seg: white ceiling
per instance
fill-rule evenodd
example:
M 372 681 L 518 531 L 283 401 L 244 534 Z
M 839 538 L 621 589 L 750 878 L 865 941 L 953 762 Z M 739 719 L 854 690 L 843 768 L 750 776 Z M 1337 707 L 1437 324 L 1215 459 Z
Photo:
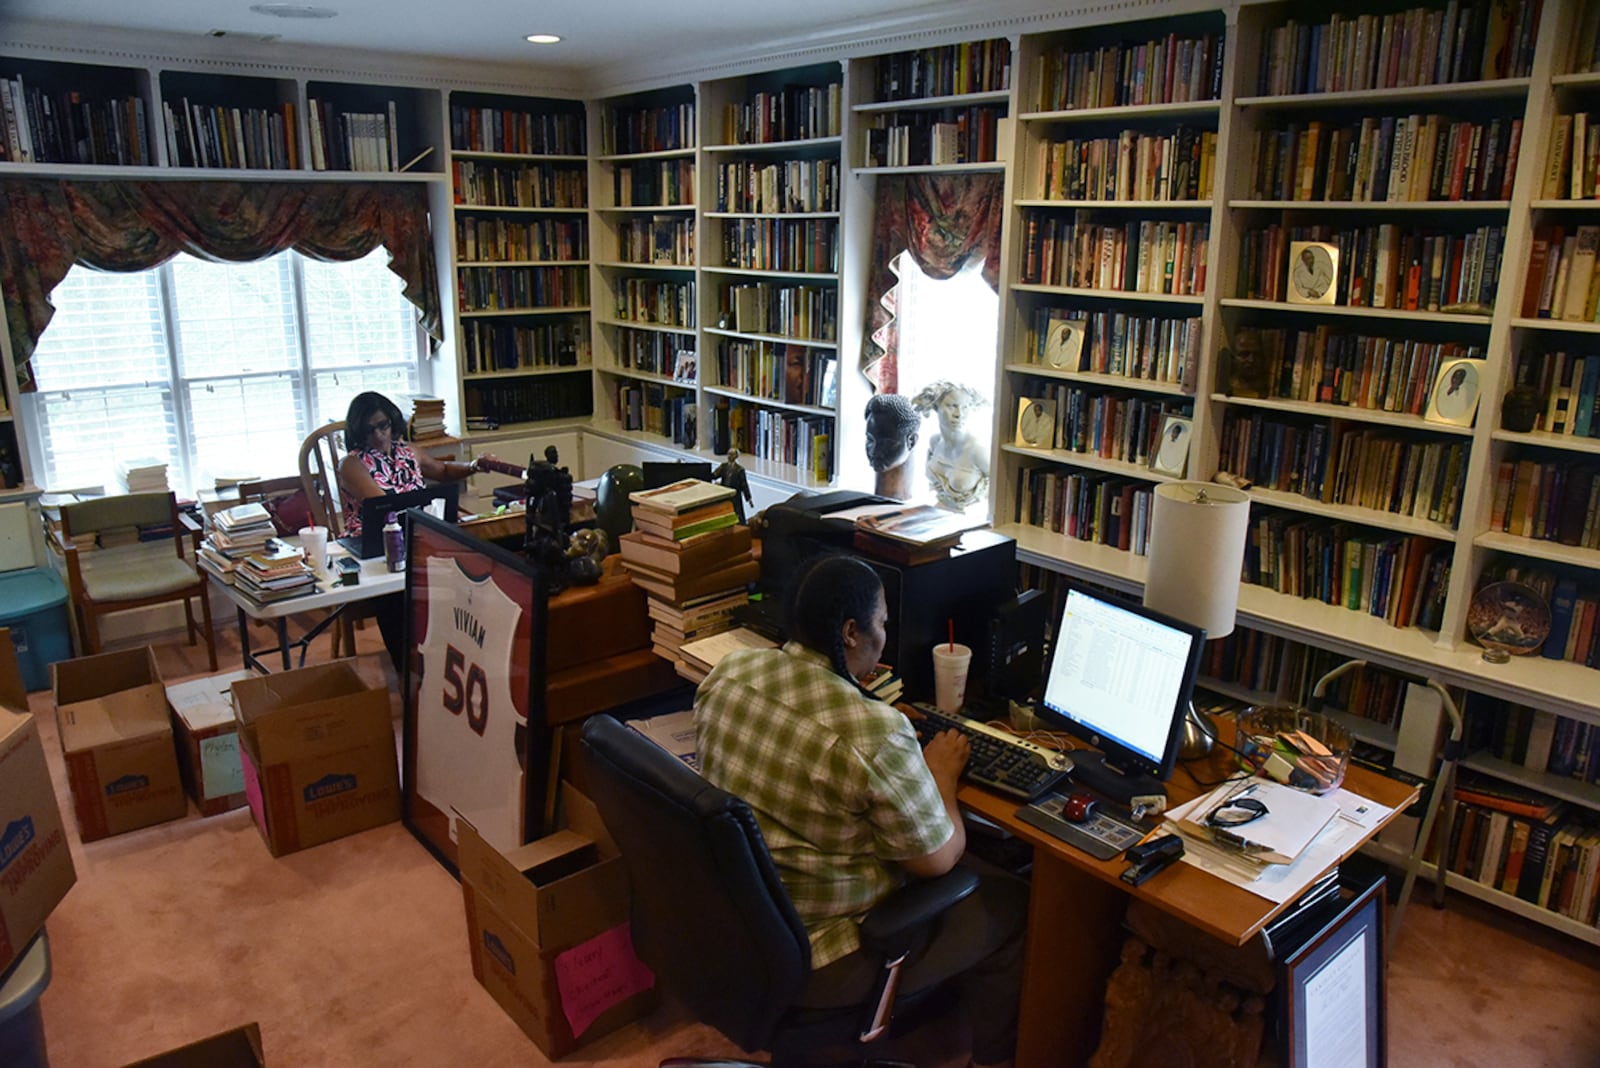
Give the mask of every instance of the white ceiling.
M 287 63 L 308 47 L 432 57 L 437 60 L 532 67 L 576 86 L 600 86 L 648 78 L 660 72 L 697 70 L 739 58 L 778 54 L 928 29 L 958 28 L 1016 15 L 1066 10 L 1078 5 L 1032 0 L 757 0 L 411 0 L 289 0 L 276 6 L 333 10 L 337 16 L 324 19 L 270 17 L 250 9 L 264 0 L 0 0 L 0 45 L 10 27 L 44 28 L 63 45 L 91 40 L 97 49 L 116 48 L 118 33 L 137 32 L 142 42 L 154 35 L 174 38 L 170 47 L 198 59 L 237 53 L 242 48 L 261 60 L 281 51 Z M 522 40 L 529 33 L 561 34 L 561 44 L 537 47 Z M 210 31 L 224 31 L 230 39 L 214 40 Z

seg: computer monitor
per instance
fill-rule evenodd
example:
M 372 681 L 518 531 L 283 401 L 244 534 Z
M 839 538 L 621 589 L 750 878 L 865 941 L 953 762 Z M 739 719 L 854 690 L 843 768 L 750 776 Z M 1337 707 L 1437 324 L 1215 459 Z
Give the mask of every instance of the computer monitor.
M 1055 634 L 1039 717 L 1052 727 L 1061 729 L 1097 748 L 1103 756 L 1074 753 L 1074 780 L 1104 795 L 1125 802 L 1136 796 L 1161 793 L 1175 766 L 1205 631 L 1134 603 L 1074 589 L 1069 589 Z
M 410 508 L 420 507 L 425 508 L 437 500 L 443 502 L 442 521 L 454 525 L 458 520 L 458 501 L 460 484 L 452 482 L 364 499 L 361 503 L 362 530 L 360 536 L 342 538 L 338 541 L 360 559 L 372 559 L 384 555 L 382 531 L 390 512 L 400 513 Z

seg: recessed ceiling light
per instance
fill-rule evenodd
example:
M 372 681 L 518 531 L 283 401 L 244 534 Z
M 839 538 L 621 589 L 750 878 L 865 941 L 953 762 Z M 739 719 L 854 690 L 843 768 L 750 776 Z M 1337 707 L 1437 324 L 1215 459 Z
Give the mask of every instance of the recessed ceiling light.
M 539 44 L 552 44 L 559 43 L 562 39 L 559 35 L 547 34 L 528 34 L 525 39 L 530 43 Z
M 282 3 L 264 3 L 251 5 L 250 10 L 255 13 L 285 19 L 330 19 L 337 16 L 338 12 L 328 8 Z

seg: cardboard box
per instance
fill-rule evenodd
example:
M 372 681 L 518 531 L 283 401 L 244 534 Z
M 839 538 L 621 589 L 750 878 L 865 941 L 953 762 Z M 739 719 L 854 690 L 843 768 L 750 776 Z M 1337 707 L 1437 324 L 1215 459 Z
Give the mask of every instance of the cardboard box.
M 239 732 L 245 793 L 256 824 L 275 857 L 397 820 L 401 814 L 397 767 L 388 691 L 365 686 L 350 663 L 341 661 L 235 682 L 231 690 Z
M 259 1025 L 253 1022 L 248 1024 L 127 1065 L 126 1068 L 265 1068 Z
M 460 869 L 473 975 L 549 1058 L 557 1058 L 651 1010 L 657 1001 L 654 978 L 634 954 L 628 932 L 629 902 L 626 870 L 592 803 L 568 784 L 563 789 L 567 828 L 504 854 L 492 848 L 466 820 L 458 822 Z
M 51 665 L 58 726 L 81 839 L 86 842 L 181 817 L 187 813 L 173 741 L 170 710 L 152 649 L 147 647 L 74 659 Z
M 167 697 L 173 711 L 172 720 L 184 788 L 203 816 L 217 815 L 247 804 L 231 690 L 232 683 L 256 677 L 252 671 L 240 670 L 197 679 L 167 687 Z
M 0 976 L 6 973 L 29 944 L 45 920 L 75 882 L 75 870 L 36 722 L 26 711 L 26 694 L 21 689 L 20 671 L 8 635 L 0 629 L 0 706 L 0 756 Z

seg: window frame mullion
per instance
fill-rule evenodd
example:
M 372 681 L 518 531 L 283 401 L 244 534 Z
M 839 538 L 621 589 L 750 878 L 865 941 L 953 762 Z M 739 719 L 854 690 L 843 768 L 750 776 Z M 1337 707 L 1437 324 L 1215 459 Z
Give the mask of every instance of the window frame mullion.
M 167 382 L 169 417 L 172 421 L 180 477 L 176 483 L 198 493 L 190 463 L 192 449 L 188 425 L 189 417 L 187 402 L 178 356 L 179 340 L 177 319 L 175 311 L 175 285 L 172 268 L 173 259 L 169 259 L 157 267 L 157 303 L 163 326 L 163 339 L 167 357 Z M 169 475 L 169 486 L 174 481 Z
M 310 325 L 307 309 L 304 276 L 304 257 L 297 251 L 291 249 L 289 253 L 291 266 L 290 280 L 296 323 L 296 345 L 299 357 L 299 384 L 300 408 L 297 430 L 302 441 L 311 433 L 315 409 L 314 387 L 310 362 Z

